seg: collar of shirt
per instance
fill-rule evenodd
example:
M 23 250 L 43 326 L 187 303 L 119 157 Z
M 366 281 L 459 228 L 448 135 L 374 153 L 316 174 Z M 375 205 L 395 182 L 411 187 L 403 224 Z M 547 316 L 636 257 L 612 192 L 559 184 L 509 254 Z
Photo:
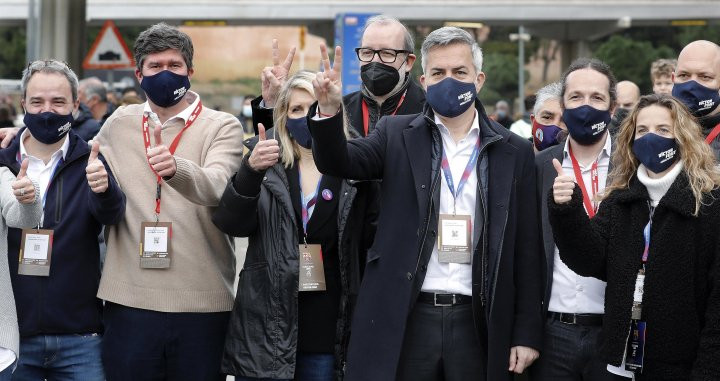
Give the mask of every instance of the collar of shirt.
M 20 139 L 19 151 L 21 160 L 29 156 L 33 157 L 32 155 L 28 155 L 27 151 L 25 147 L 24 142 L 30 135 L 28 129 L 25 129 Z M 69 147 L 69 137 L 67 134 L 64 138 L 64 142 L 60 148 L 51 156 L 51 161 L 60 155 L 64 160 Z
M 155 124 L 163 126 L 172 120 L 178 118 L 182 120 L 185 124 L 197 106 L 200 101 L 200 96 L 196 93 L 192 91 L 188 91 L 189 95 L 195 97 L 195 99 L 191 104 L 176 115 L 172 117 L 168 118 L 165 124 L 160 123 L 159 118 L 156 113 L 152 111 L 147 100 L 144 104 L 144 110 L 143 112 L 148 114 Z
M 479 116 L 477 110 L 475 110 L 474 118 L 470 129 L 467 135 L 462 139 L 466 139 L 477 131 L 478 137 L 480 132 L 479 125 Z M 450 133 L 446 126 L 443 125 L 441 121 L 437 114 L 434 117 L 435 124 L 437 125 L 441 134 L 451 137 Z M 450 140 L 454 141 L 452 138 Z
M 611 157 L 612 149 L 611 138 L 608 133 L 605 139 L 605 143 L 597 158 L 598 162 L 604 159 L 610 159 Z M 564 148 L 563 152 L 564 158 L 569 158 L 569 149 L 570 139 L 567 139 Z M 581 167 L 583 167 L 581 163 Z

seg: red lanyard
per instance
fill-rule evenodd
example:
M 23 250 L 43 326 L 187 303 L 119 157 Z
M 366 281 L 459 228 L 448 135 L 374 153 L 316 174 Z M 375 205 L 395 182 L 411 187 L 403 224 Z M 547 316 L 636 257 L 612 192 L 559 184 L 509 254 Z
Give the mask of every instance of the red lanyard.
M 367 104 L 363 98 L 362 102 L 362 108 L 363 124 L 365 136 L 368 136 L 369 130 L 369 112 Z M 395 115 L 404 101 L 407 90 L 403 94 L 399 101 L 397 106 L 393 112 L 389 115 Z
M 705 140 L 707 144 L 711 144 L 711 143 L 720 133 L 720 122 L 719 124 L 715 126 L 706 138 Z
M 169 148 L 170 153 L 174 154 L 183 134 L 193 123 L 202 110 L 202 104 L 200 100 L 198 104 L 187 120 L 185 126 L 173 140 Z M 150 146 L 150 134 L 148 120 L 148 113 L 144 113 L 142 121 L 143 136 L 146 154 Z M 161 196 L 161 189 L 162 179 L 152 167 L 151 165 L 150 168 L 157 177 L 156 202 L 155 212 L 157 218 L 160 214 Z M 148 163 L 150 166 L 149 159 L 148 159 Z
M 579 165 L 574 155 L 570 146 L 568 146 L 571 160 L 576 180 L 580 187 L 582 192 L 585 209 L 591 219 L 595 216 L 597 209 L 597 205 L 592 200 L 588 194 Z M 592 198 L 599 192 L 598 169 L 598 162 L 596 159 L 591 168 Z

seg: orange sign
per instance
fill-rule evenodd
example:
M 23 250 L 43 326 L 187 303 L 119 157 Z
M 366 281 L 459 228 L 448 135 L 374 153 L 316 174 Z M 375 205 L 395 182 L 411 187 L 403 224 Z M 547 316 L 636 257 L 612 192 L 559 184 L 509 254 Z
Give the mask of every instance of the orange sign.
M 83 62 L 83 69 L 126 69 L 135 67 L 135 62 L 130 51 L 127 46 L 114 23 L 108 19 L 104 24 Z

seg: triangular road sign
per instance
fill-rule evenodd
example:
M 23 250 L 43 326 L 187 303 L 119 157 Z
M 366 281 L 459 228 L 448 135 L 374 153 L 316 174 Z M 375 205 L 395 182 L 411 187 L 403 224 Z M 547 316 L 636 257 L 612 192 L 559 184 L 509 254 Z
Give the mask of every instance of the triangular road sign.
M 131 53 L 113 22 L 108 19 L 105 23 L 84 60 L 82 65 L 84 69 L 106 69 L 135 68 L 135 63 Z

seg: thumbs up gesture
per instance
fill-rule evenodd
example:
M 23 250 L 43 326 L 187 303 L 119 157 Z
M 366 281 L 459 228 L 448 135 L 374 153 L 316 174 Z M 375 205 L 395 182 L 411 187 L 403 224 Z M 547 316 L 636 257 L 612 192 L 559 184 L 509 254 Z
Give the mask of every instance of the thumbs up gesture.
M 168 147 L 163 144 L 161 133 L 162 132 L 161 128 L 158 124 L 154 129 L 154 134 L 155 146 L 148 149 L 147 153 L 148 161 L 150 165 L 156 174 L 164 178 L 169 178 L 175 175 L 177 169 L 174 157 L 170 152 Z
M 558 174 L 558 175 L 555 179 L 553 186 L 553 196 L 556 204 L 564 204 L 570 202 L 575 186 L 575 180 L 573 176 L 565 175 L 561 164 L 557 159 L 553 159 L 553 165 Z
M 263 171 L 277 163 L 279 159 L 280 148 L 277 140 L 273 139 L 267 140 L 265 129 L 262 123 L 258 123 L 258 132 L 259 140 L 252 152 L 248 160 L 249 164 L 253 170 L 260 172 Z
M 86 177 L 89 185 L 94 193 L 102 193 L 106 191 L 108 187 L 108 175 L 105 167 L 102 161 L 98 159 L 99 149 L 99 143 L 95 142 L 92 142 L 92 148 L 90 153 L 86 170 Z
M 36 197 L 35 191 L 35 187 L 31 180 L 27 176 L 27 170 L 29 163 L 29 159 L 25 158 L 22 162 L 20 170 L 15 181 L 13 181 L 11 185 L 14 194 L 19 202 L 25 204 L 30 204 L 34 202 Z

